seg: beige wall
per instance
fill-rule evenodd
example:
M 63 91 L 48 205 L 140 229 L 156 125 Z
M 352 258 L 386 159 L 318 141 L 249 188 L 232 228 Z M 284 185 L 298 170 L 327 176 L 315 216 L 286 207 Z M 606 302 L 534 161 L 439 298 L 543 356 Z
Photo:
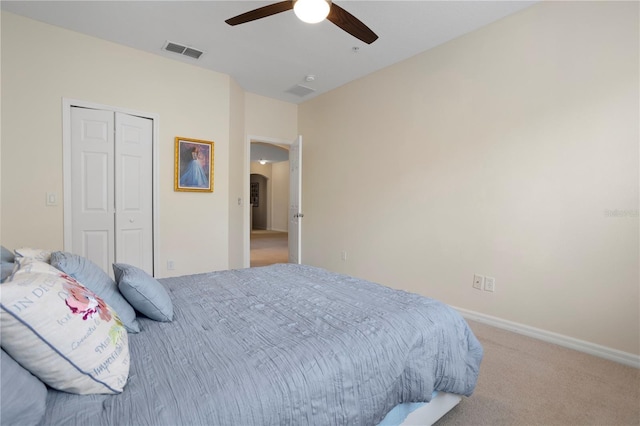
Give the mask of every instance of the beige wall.
M 298 135 L 298 105 L 269 98 L 251 93 L 245 93 L 245 103 L 246 133 L 248 137 L 255 137 L 254 141 L 275 142 L 287 142 L 291 143 Z
M 272 188 L 272 214 L 271 229 L 284 232 L 288 231 L 288 215 L 289 193 L 289 174 L 290 174 L 288 161 L 282 161 L 284 162 L 272 163 L 272 177 L 273 181 Z
M 303 201 L 304 219 L 303 258 L 307 262 L 437 298 L 452 305 L 633 354 L 639 354 L 639 153 L 638 2 L 544 2 L 520 13 L 302 104 L 299 109 L 299 129 L 304 138 Z M 473 273 L 496 277 L 495 294 L 472 289 Z M 340 253 L 347 250 L 347 261 L 341 261 Z
M 229 261 L 229 175 L 230 109 L 243 110 L 237 104 L 240 95 L 228 76 L 75 33 L 4 12 L 2 16 L 2 163 L 1 214 L 2 244 L 8 247 L 31 246 L 54 249 L 63 249 L 62 164 L 62 97 L 158 114 L 160 120 L 158 145 L 160 166 L 159 193 L 160 218 L 159 251 L 161 270 L 155 273 L 159 276 L 186 274 L 227 268 Z M 215 193 L 179 193 L 173 191 L 174 136 L 189 137 L 215 141 Z M 55 207 L 45 207 L 45 194 L 48 190 L 59 194 L 60 203 Z M 175 271 L 167 271 L 165 262 L 170 259 L 175 261 Z M 233 122 L 233 137 L 238 140 L 238 128 L 244 125 Z

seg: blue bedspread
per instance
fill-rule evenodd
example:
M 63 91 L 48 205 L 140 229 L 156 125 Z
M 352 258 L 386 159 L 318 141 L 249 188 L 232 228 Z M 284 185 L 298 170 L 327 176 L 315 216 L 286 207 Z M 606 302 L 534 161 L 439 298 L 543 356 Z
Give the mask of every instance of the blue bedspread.
M 285 264 L 186 276 L 159 280 L 169 291 L 174 304 L 174 322 L 164 323 L 141 319 L 142 333 L 130 335 L 131 367 L 129 380 L 122 394 L 78 396 L 50 390 L 43 424 L 114 425 L 376 425 L 392 407 L 401 402 L 429 401 L 434 390 L 470 395 L 475 387 L 483 349 L 460 315 L 448 306 L 431 299 L 309 266 Z

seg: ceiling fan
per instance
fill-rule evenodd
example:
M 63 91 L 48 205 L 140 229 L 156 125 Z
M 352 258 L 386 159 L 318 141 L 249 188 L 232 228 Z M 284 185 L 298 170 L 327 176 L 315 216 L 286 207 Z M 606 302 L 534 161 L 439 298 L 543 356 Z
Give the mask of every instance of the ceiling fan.
M 249 22 L 293 9 L 296 14 L 302 21 L 310 23 L 316 23 L 321 21 L 327 19 L 348 33 L 366 43 L 369 44 L 373 43 L 378 37 L 373 31 L 358 19 L 341 7 L 329 0 L 289 0 L 282 1 L 258 8 L 231 18 L 224 21 L 228 24 L 233 26 Z

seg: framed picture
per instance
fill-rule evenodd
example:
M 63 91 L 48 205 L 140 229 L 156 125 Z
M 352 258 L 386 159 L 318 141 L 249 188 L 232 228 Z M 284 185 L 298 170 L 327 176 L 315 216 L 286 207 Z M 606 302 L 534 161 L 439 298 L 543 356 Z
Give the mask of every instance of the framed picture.
M 175 156 L 174 191 L 207 192 L 213 192 L 214 184 L 214 142 L 202 140 L 179 137 L 175 137 Z
M 250 185 L 250 202 L 252 206 L 256 208 L 259 207 L 259 183 L 257 182 L 251 182 Z

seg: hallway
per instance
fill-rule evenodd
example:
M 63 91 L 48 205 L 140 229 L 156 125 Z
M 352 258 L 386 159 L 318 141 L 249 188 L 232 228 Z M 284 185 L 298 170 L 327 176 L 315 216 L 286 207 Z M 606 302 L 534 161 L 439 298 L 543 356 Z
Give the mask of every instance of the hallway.
M 288 233 L 284 232 L 264 230 L 252 230 L 250 237 L 250 267 L 264 266 L 279 263 L 288 263 Z

